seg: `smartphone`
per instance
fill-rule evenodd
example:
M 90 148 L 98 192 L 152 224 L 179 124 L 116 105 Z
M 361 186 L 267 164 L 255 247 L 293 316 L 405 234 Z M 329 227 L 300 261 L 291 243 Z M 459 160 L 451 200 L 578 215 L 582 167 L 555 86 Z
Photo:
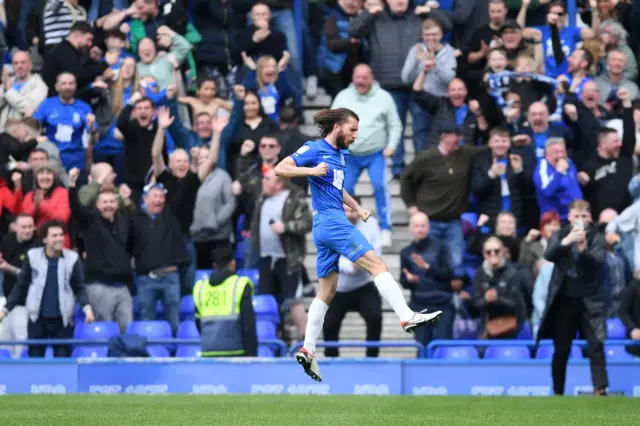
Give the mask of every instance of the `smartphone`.
M 576 221 L 574 225 L 574 229 L 576 230 L 583 231 L 584 229 L 584 223 L 581 221 Z

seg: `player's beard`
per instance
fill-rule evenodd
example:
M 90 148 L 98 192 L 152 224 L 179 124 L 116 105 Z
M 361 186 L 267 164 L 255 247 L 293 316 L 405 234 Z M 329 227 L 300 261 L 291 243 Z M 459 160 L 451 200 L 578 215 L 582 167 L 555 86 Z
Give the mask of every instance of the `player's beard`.
M 343 130 L 340 130 L 336 138 L 336 145 L 338 149 L 343 150 L 347 149 L 348 147 L 346 143 L 346 140 L 342 131 Z

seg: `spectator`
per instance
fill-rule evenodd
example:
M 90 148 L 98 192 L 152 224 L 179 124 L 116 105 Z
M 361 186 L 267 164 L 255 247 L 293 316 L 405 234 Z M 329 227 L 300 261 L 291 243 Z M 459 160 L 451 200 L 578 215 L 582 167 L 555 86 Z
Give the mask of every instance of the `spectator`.
M 259 142 L 264 135 L 273 133 L 278 130 L 278 125 L 266 115 L 261 103 L 259 95 L 254 91 L 245 91 L 244 87 L 238 87 L 236 93 L 236 101 L 229 120 L 229 132 L 235 136 L 226 150 L 227 160 L 227 170 L 233 179 L 237 179 L 240 172 L 236 168 L 237 159 L 243 145 L 246 140 L 251 140 L 255 144 Z M 252 160 L 257 160 L 258 153 L 253 151 L 251 155 Z
M 440 142 L 438 146 L 428 149 L 415 158 L 403 174 L 401 181 L 401 196 L 408 210 L 410 216 L 420 211 L 426 214 L 430 219 L 430 235 L 433 239 L 444 241 L 450 252 L 454 268 L 458 268 L 462 265 L 463 243 L 464 237 L 460 216 L 467 208 L 470 190 L 471 161 L 477 152 L 483 149 L 460 143 L 462 139 L 461 129 L 453 122 L 441 122 L 440 127 Z
M 604 107 L 599 105 L 600 99 L 600 93 L 595 81 L 588 81 L 583 85 L 581 101 L 572 93 L 567 93 L 564 100 L 564 111 L 563 120 L 570 128 L 574 135 L 575 147 L 572 157 L 576 164 L 579 168 L 583 167 L 585 162 L 590 158 L 597 149 L 599 131 L 602 126 L 601 121 L 605 120 L 608 114 Z M 580 144 L 576 143 L 580 140 Z
M 35 188 L 35 174 L 34 172 L 40 164 L 50 161 L 49 153 L 43 148 L 37 147 L 29 154 L 27 167 L 20 171 L 21 175 L 20 185 L 16 186 L 14 185 L 14 189 L 21 188 L 22 194 L 26 194 Z M 61 165 L 54 162 L 58 171 L 58 175 L 57 177 L 58 181 L 62 183 L 67 182 L 68 177 L 65 171 L 64 173 L 65 179 L 61 179 Z
M 27 255 L 15 285 L 0 316 L 0 322 L 17 306 L 25 306 L 29 316 L 28 339 L 72 339 L 74 331 L 74 320 L 77 299 L 85 314 L 85 323 L 93 322 L 94 318 L 91 306 L 88 302 L 84 282 L 82 263 L 78 254 L 63 247 L 66 233 L 64 223 L 54 220 L 47 222 L 41 227 L 40 234 L 44 247 L 27 250 Z M 54 357 L 67 358 L 71 356 L 71 345 L 53 345 Z M 30 345 L 29 350 L 29 357 L 44 358 L 46 345 Z
M 79 4 L 79 0 L 46 0 L 42 18 L 42 37 L 44 44 L 45 54 L 50 52 L 54 48 L 62 42 L 69 33 L 74 22 L 87 22 L 87 14 L 86 9 Z
M 324 23 L 323 35 L 318 52 L 318 62 L 324 76 L 324 85 L 329 95 L 334 97 L 349 85 L 355 68 L 358 64 L 364 63 L 367 56 L 368 45 L 366 39 L 352 38 L 347 32 L 350 21 L 356 17 L 362 8 L 362 0 L 339 0 L 337 4 L 328 10 L 328 15 Z
M 398 141 L 402 135 L 402 124 L 397 112 L 392 96 L 375 81 L 371 68 L 364 63 L 355 68 L 353 76 L 353 83 L 346 89 L 340 92 L 333 101 L 332 108 L 348 107 L 360 117 L 359 130 L 359 137 L 349 149 L 350 156 L 347 165 L 344 188 L 349 194 L 354 194 L 356 184 L 363 170 L 366 169 L 370 177 L 376 201 L 376 209 L 381 229 L 381 242 L 384 248 L 391 246 L 391 209 L 387 185 L 385 157 L 390 157 L 395 153 Z
M 253 1 L 248 0 L 232 1 L 223 0 L 219 1 L 195 2 L 193 14 L 195 25 L 202 35 L 202 41 L 197 45 L 194 53 L 199 72 L 202 77 L 215 79 L 219 95 L 223 98 L 229 98 L 236 80 L 237 69 L 240 64 L 240 58 L 230 54 L 233 50 L 240 34 L 246 26 L 246 15 L 251 8 Z
M 231 111 L 232 103 L 220 97 L 218 97 L 216 80 L 212 78 L 199 78 L 197 82 L 196 97 L 187 96 L 178 98 L 178 102 L 188 105 L 191 109 L 192 116 L 197 117 L 204 113 L 208 115 L 210 119 L 214 118 L 223 111 Z
M 548 211 L 541 216 L 539 229 L 531 229 L 521 244 L 519 262 L 523 266 L 529 268 L 534 279 L 537 277 L 541 267 L 546 261 L 543 256 L 549 241 L 554 232 L 560 229 L 561 223 L 560 215 L 556 212 L 552 211 Z
M 445 12 L 446 16 L 451 20 L 453 29 L 453 46 L 460 49 L 465 48 L 470 45 L 473 36 L 477 30 L 488 23 L 489 19 L 489 13 L 486 4 L 487 0 L 472 0 L 468 1 L 462 0 L 453 0 L 453 6 L 451 10 Z
M 157 29 L 158 38 L 157 43 L 157 47 L 170 48 L 170 52 L 159 57 L 155 43 L 153 39 L 146 37 L 140 40 L 138 48 L 138 53 L 140 57 L 140 61 L 137 65 L 137 71 L 140 76 L 152 76 L 156 81 L 160 90 L 165 89 L 174 82 L 173 75 L 174 68 L 179 68 L 184 61 L 192 46 L 184 37 L 172 30 L 168 26 L 164 25 Z
M 455 78 L 448 83 L 448 95 L 444 97 L 439 97 L 423 91 L 426 72 L 422 69 L 415 81 L 413 87 L 413 96 L 418 105 L 433 117 L 427 142 L 427 146 L 431 148 L 435 146 L 439 140 L 437 136 L 440 127 L 443 122 L 451 122 L 462 129 L 463 135 L 463 141 L 465 145 L 476 145 L 478 140 L 487 138 L 488 123 L 478 101 L 474 100 L 466 101 L 468 92 L 465 84 L 462 80 Z
M 366 340 L 376 342 L 381 340 L 382 326 L 382 300 L 370 275 L 342 255 L 339 260 L 339 275 L 336 293 L 326 314 L 323 326 L 324 341 L 338 341 L 342 323 L 346 314 L 352 311 L 358 312 L 365 322 L 366 328 Z M 358 228 L 372 245 L 378 256 L 382 255 L 381 237 L 376 218 L 371 217 L 365 222 L 360 218 L 356 211 L 345 205 L 344 209 L 348 220 Z M 326 347 L 325 352 L 325 357 L 339 357 L 339 349 Z M 377 357 L 380 349 L 376 347 L 369 347 L 366 351 L 367 357 Z M 361 201 L 356 195 L 354 199 L 359 205 Z
M 306 326 L 305 309 L 303 302 L 303 274 L 306 240 L 306 234 L 311 231 L 313 218 L 308 203 L 301 190 L 296 185 L 290 185 L 276 175 L 271 169 L 262 178 L 262 194 L 256 202 L 251 224 L 251 232 L 252 242 L 260 257 L 259 262 L 260 278 L 259 293 L 274 295 L 285 308 L 290 310 L 299 336 L 304 336 Z
M 81 205 L 86 208 L 90 209 L 96 206 L 97 199 L 99 194 L 104 191 L 116 191 L 115 182 L 117 178 L 113 168 L 107 163 L 94 163 L 91 167 L 91 171 L 88 184 L 81 187 L 78 192 L 78 198 Z M 119 206 L 123 207 L 124 200 L 117 194 L 117 198 Z
M 144 184 L 148 172 L 153 164 L 150 154 L 158 126 L 154 118 L 156 111 L 156 105 L 148 98 L 142 96 L 139 92 L 134 92 L 118 117 L 117 124 L 117 130 L 123 135 L 125 162 L 125 182 L 133 191 L 132 198 L 135 204 L 140 198 L 140 191 Z M 168 157 L 166 148 L 163 152 L 163 156 L 166 162 Z
M 558 80 L 563 85 L 564 91 L 569 91 L 576 94 L 574 95 L 579 99 L 581 99 L 583 87 L 589 81 L 593 81 L 593 77 L 589 74 L 593 64 L 593 57 L 588 49 L 578 48 L 568 57 L 568 63 L 567 72 L 559 76 Z
M 400 263 L 401 269 L 400 284 L 411 291 L 411 299 L 410 306 L 412 310 L 419 312 L 426 309 L 430 311 L 442 311 L 442 316 L 434 327 L 417 329 L 415 337 L 416 341 L 422 345 L 426 345 L 434 339 L 453 339 L 453 324 L 455 317 L 455 308 L 453 302 L 453 290 L 458 291 L 462 288 L 454 288 L 451 283 L 454 276 L 452 262 L 450 254 L 445 243 L 429 236 L 430 227 L 428 218 L 422 211 L 410 216 L 409 228 L 413 241 L 400 251 Z
M 543 50 L 540 42 L 542 38 L 540 31 L 529 29 L 522 30 L 522 26 L 512 19 L 507 19 L 500 30 L 500 37 L 495 46 L 503 48 L 508 62 L 507 65 L 509 69 L 514 69 L 517 57 L 523 55 L 531 58 L 534 62 L 534 70 L 538 71 L 543 69 Z
M 489 339 L 515 339 L 519 333 L 526 319 L 526 308 L 521 289 L 528 285 L 520 283 L 523 277 L 519 272 L 517 266 L 509 262 L 504 256 L 504 247 L 501 241 L 495 237 L 491 237 L 483 244 L 483 254 L 484 260 L 481 267 L 477 269 L 473 281 L 473 290 L 472 294 L 473 308 L 481 315 L 484 329 L 481 337 Z
M 501 33 L 508 11 L 505 0 L 488 0 L 488 10 L 489 22 L 476 30 L 471 38 L 467 49 L 465 61 L 461 70 L 468 85 L 469 91 L 472 97 L 475 98 L 481 94 L 481 82 L 487 66 L 487 56 L 491 48 L 495 47 L 498 43 Z
M 47 88 L 40 75 L 31 73 L 33 65 L 29 53 L 19 51 L 12 55 L 12 66 L 16 77 L 12 79 L 7 70 L 3 71 L 2 76 L 2 86 L 0 89 L 0 129 L 4 129 L 7 119 L 21 120 L 27 116 L 31 116 L 41 103 L 45 100 Z
M 621 238 L 615 234 L 605 234 L 605 240 L 607 249 L 605 258 L 602 269 L 602 280 L 604 289 L 606 304 L 606 312 L 607 318 L 618 318 L 621 296 L 628 283 L 632 280 L 632 271 L 629 263 L 624 254 Z M 609 223 L 614 220 L 618 213 L 614 210 L 609 208 L 602 211 L 599 218 L 598 226 L 600 230 L 604 230 Z
M 86 182 L 86 161 L 83 137 L 85 132 L 94 132 L 96 118 L 88 104 L 75 98 L 77 86 L 75 77 L 72 73 L 64 72 L 57 77 L 56 90 L 59 96 L 48 98 L 32 116 L 45 127 L 47 138 L 54 143 L 60 151 L 60 157 L 65 169 L 77 168 L 81 170 L 81 180 Z
M 21 190 L 16 204 L 20 207 L 20 213 L 28 214 L 34 218 L 38 230 L 49 221 L 53 220 L 61 222 L 67 226 L 71 217 L 68 192 L 65 188 L 60 185 L 56 178 L 57 172 L 57 167 L 50 161 L 38 164 L 35 170 L 35 186 L 33 190 L 25 195 L 23 200 Z M 70 237 L 67 232 L 65 235 L 64 248 L 71 248 Z
M 519 138 L 525 138 L 525 146 L 531 146 L 531 148 L 526 148 L 526 152 L 533 150 L 538 162 L 544 157 L 546 144 L 549 138 L 563 138 L 569 146 L 573 146 L 574 137 L 567 128 L 557 123 L 550 123 L 549 118 L 549 110 L 546 104 L 542 102 L 534 102 L 529 107 L 527 113 L 527 121 L 523 129 L 516 131 L 512 127 L 512 134 L 515 133 L 514 137 Z
M 50 159 L 58 167 L 58 175 L 57 177 L 62 185 L 66 186 L 68 180 L 68 176 L 61 159 L 60 152 L 56 145 L 45 136 L 40 136 L 41 132 L 41 127 L 39 122 L 33 117 L 27 117 L 22 120 L 20 128 L 21 139 L 23 142 L 28 141 L 36 140 L 37 144 L 34 150 L 44 150 L 47 155 L 47 159 Z M 33 164 L 29 164 L 32 170 L 33 170 Z
M 122 139 L 122 134 L 117 128 L 117 118 L 128 103 L 134 93 L 141 90 L 140 78 L 136 66 L 136 60 L 132 57 L 126 57 L 121 61 L 117 79 L 110 85 L 104 83 L 100 84 L 94 81 L 93 88 L 97 91 L 99 98 L 98 104 L 93 107 L 96 115 L 97 129 L 99 133 L 98 141 L 93 148 L 93 161 L 97 163 L 104 162 L 110 164 L 116 172 L 120 183 L 125 180 L 125 149 Z
M 39 244 L 35 235 L 35 229 L 33 217 L 23 214 L 17 216 L 14 223 L 15 231 L 5 235 L 0 244 L 0 270 L 3 274 L 3 281 L 0 287 L 0 299 L 6 299 L 11 293 L 16 283 L 28 251 Z M 0 340 L 26 340 L 28 335 L 27 331 L 28 315 L 25 306 L 16 306 L 6 318 L 0 324 Z M 8 348 L 15 358 L 20 358 L 23 351 L 23 346 L 12 346 Z
M 404 62 L 411 48 L 420 38 L 422 21 L 420 16 L 416 15 L 415 11 L 409 9 L 409 0 L 388 0 L 388 6 L 377 4 L 369 5 L 350 22 L 348 29 L 349 36 L 353 38 L 367 40 L 370 48 L 370 64 L 380 86 L 392 95 L 403 126 L 404 127 L 407 112 L 410 111 L 413 119 L 413 144 L 416 153 L 423 150 L 426 144 L 427 123 L 425 115 L 411 96 L 410 86 L 402 81 L 401 73 Z M 392 174 L 398 179 L 404 167 L 404 136 L 402 132 L 393 161 Z M 422 13 L 422 9 L 415 10 Z
M 435 96 L 447 96 L 445 89 L 456 74 L 457 64 L 454 49 L 447 42 L 442 43 L 443 32 L 442 25 L 436 20 L 432 18 L 428 18 L 422 22 L 422 42 L 415 45 L 410 49 L 402 70 L 402 81 L 408 85 L 412 84 L 423 69 L 426 73 L 426 77 L 424 81 L 424 91 Z
M 87 55 L 93 43 L 93 30 L 90 24 L 86 22 L 80 21 L 73 24 L 65 40 L 45 56 L 42 74 L 43 79 L 49 89 L 49 96 L 56 96 L 56 83 L 60 74 L 69 73 L 75 77 L 78 89 L 83 90 L 99 76 L 112 77 L 114 72 L 108 68 L 118 60 L 115 54 L 107 55 L 105 62 L 94 61 Z
M 601 38 L 605 46 L 605 50 L 609 52 L 614 50 L 618 50 L 625 54 L 627 60 L 623 75 L 627 79 L 634 81 L 638 76 L 638 66 L 636 57 L 628 42 L 628 38 L 629 34 L 620 23 L 614 20 L 610 20 L 601 26 Z
M 246 356 L 253 357 L 257 356 L 258 341 L 256 330 L 256 318 L 252 302 L 254 285 L 248 278 L 238 276 L 236 272 L 236 264 L 231 248 L 219 248 L 213 255 L 215 272 L 207 279 L 198 281 L 193 288 L 193 295 L 196 311 L 196 323 L 201 336 L 201 353 L 203 357 L 226 356 Z M 210 301 L 221 301 L 212 304 Z M 228 295 L 237 296 L 233 298 Z
M 536 189 L 536 193 L 541 215 L 549 211 L 554 211 L 558 212 L 563 220 L 566 220 L 568 216 L 569 206 L 574 200 L 582 200 L 583 196 L 578 180 L 576 167 L 571 160 L 567 158 L 566 146 L 564 140 L 557 138 L 550 138 L 546 141 L 545 152 L 545 158 L 539 162 L 534 173 L 533 182 Z
M 233 233 L 233 217 L 236 207 L 236 199 L 232 193 L 232 182 L 227 172 L 222 169 L 214 167 L 212 172 L 204 178 L 196 199 L 193 222 L 190 228 L 191 236 L 195 242 L 196 258 L 196 267 L 200 269 L 209 267 L 213 261 L 210 253 L 222 247 L 231 247 L 230 237 Z M 215 142 L 220 136 L 223 120 L 218 117 L 212 146 L 209 150 L 202 148 L 199 155 L 199 169 L 215 163 L 217 156 L 216 146 L 220 142 Z M 204 260 L 209 260 L 208 265 Z
M 286 35 L 280 30 L 275 28 L 271 22 L 273 17 L 269 6 L 261 1 L 252 6 L 250 17 L 252 26 L 240 31 L 237 36 L 234 45 L 233 55 L 238 63 L 245 61 L 241 52 L 245 52 L 247 57 L 254 59 L 264 56 L 270 56 L 279 62 L 287 50 L 288 40 Z M 294 34 L 293 39 L 297 38 Z
M 620 311 L 620 317 L 627 331 L 627 337 L 636 341 L 640 341 L 640 281 L 634 279 L 627 287 L 621 296 Z M 633 345 L 627 345 L 626 351 L 640 358 L 640 345 L 637 344 Z
M 491 130 L 488 145 L 491 151 L 486 151 L 479 154 L 473 159 L 471 175 L 471 190 L 478 201 L 478 212 L 487 215 L 491 221 L 495 220 L 499 212 L 504 211 L 512 212 L 518 223 L 523 223 L 523 195 L 533 190 L 532 184 L 533 164 L 524 165 L 522 156 L 510 152 L 511 144 L 508 130 L 497 127 Z
M 286 158 L 294 153 L 306 142 L 312 138 L 300 132 L 299 123 L 295 109 L 291 106 L 284 106 L 280 111 L 279 123 L 280 129 L 276 134 L 277 139 L 280 141 L 282 149 L 281 158 Z M 305 180 L 305 186 L 304 184 L 305 193 L 309 183 Z
M 566 368 L 571 349 L 572 342 L 579 329 L 583 338 L 587 340 L 594 393 L 596 395 L 606 394 L 608 385 L 604 348 L 603 344 L 607 336 L 605 318 L 604 293 L 600 274 L 606 251 L 606 245 L 604 239 L 591 222 L 591 214 L 588 202 L 576 199 L 569 208 L 569 224 L 565 225 L 551 237 L 544 255 L 547 260 L 554 263 L 554 267 L 550 285 L 547 306 L 540 325 L 537 340 L 553 338 L 555 350 L 552 363 L 553 390 L 556 395 L 564 395 Z
M 624 88 L 629 92 L 629 97 L 632 102 L 639 97 L 639 91 L 636 83 L 624 77 L 623 73 L 627 59 L 624 53 L 617 50 L 613 50 L 607 53 L 607 68 L 605 72 L 594 79 L 600 91 L 600 100 L 605 103 L 607 109 L 612 112 L 616 111 L 619 108 L 615 108 L 623 101 L 617 96 L 618 90 Z
M 598 215 L 607 208 L 611 208 L 620 213 L 631 204 L 632 200 L 625 184 L 631 180 L 633 172 L 633 159 L 636 142 L 635 124 L 633 118 L 633 114 L 629 91 L 624 88 L 620 88 L 617 96 L 623 101 L 624 111 L 624 122 L 623 140 L 617 131 L 609 128 L 602 128 L 599 134 L 597 151 L 585 164 L 583 170 L 578 173 L 578 178 L 583 187 L 585 198 L 590 202 L 594 215 Z
M 566 73 L 569 66 L 566 59 L 571 55 L 576 48 L 576 44 L 583 40 L 593 38 L 600 28 L 600 19 L 598 13 L 593 13 L 591 28 L 565 27 L 565 19 L 566 9 L 563 1 L 559 0 L 552 0 L 548 5 L 547 26 L 535 28 L 542 32 L 542 43 L 544 50 L 545 59 L 544 68 L 547 76 L 555 78 L 562 74 Z M 527 11 L 530 0 L 524 0 L 518 18 L 518 22 L 521 26 L 525 26 Z M 561 52 L 556 52 L 558 46 Z M 592 10 L 597 9 L 593 6 Z M 595 3 L 595 0 L 589 1 Z
M 287 99 L 292 99 L 295 95 L 290 85 L 286 72 L 290 56 L 286 51 L 277 64 L 274 57 L 270 56 L 261 56 L 258 60 L 257 65 L 252 59 L 243 53 L 243 59 L 249 71 L 245 77 L 243 84 L 247 90 L 256 90 L 260 97 L 261 104 L 267 116 L 277 123 L 279 119 L 279 111 Z
M 480 214 L 475 230 L 467 240 L 466 249 L 467 254 L 482 256 L 482 248 L 488 237 L 492 234 L 500 239 L 505 248 L 503 255 L 509 261 L 513 263 L 518 262 L 520 253 L 519 247 L 520 243 L 517 233 L 518 229 L 518 223 L 516 217 L 510 211 L 502 211 L 497 214 L 494 222 L 490 222 L 490 218 L 485 214 Z
M 94 307 L 96 321 L 115 321 L 124 335 L 129 324 L 133 319 L 133 306 L 132 297 L 135 293 L 131 263 L 130 245 L 131 241 L 131 220 L 129 212 L 119 209 L 116 193 L 113 189 L 104 189 L 99 192 L 95 206 L 87 208 L 80 203 L 76 183 L 79 173 L 79 169 L 73 169 L 70 174 L 69 189 L 70 204 L 73 216 L 79 223 L 84 234 L 85 260 L 85 278 L 87 297 L 90 305 Z M 121 191 L 120 196 L 132 211 L 133 205 L 128 198 L 130 192 Z
M 181 291 L 178 267 L 188 262 L 188 256 L 186 251 L 179 220 L 170 208 L 166 207 L 166 195 L 167 191 L 163 185 L 159 183 L 146 185 L 143 194 L 143 205 L 136 212 L 133 219 L 133 235 L 132 252 L 135 263 L 135 270 L 138 282 L 137 291 L 141 320 L 156 320 L 156 308 L 158 299 L 162 300 L 165 318 L 170 323 L 174 336 L 180 321 L 179 312 Z

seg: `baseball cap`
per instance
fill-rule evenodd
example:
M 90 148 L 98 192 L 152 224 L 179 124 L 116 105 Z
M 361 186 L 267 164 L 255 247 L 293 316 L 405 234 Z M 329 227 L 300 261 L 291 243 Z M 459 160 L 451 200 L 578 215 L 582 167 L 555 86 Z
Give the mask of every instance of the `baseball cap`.
M 439 133 L 442 134 L 451 133 L 462 134 L 462 130 L 461 129 L 457 124 L 456 122 L 452 121 L 445 121 L 439 124 Z
M 507 19 L 503 25 L 500 29 L 500 33 L 502 33 L 507 29 L 523 30 L 522 29 L 521 27 L 516 20 L 512 19 Z

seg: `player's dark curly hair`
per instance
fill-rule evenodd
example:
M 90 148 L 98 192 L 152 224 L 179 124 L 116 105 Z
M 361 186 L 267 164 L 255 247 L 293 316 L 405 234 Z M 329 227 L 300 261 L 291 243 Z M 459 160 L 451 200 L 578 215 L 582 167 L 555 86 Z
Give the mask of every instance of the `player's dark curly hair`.
M 357 114 L 351 110 L 346 108 L 338 108 L 336 109 L 326 109 L 320 111 L 314 115 L 314 124 L 318 127 L 320 134 L 323 138 L 330 134 L 336 124 L 342 124 L 350 118 L 354 118 L 358 122 L 359 118 Z

